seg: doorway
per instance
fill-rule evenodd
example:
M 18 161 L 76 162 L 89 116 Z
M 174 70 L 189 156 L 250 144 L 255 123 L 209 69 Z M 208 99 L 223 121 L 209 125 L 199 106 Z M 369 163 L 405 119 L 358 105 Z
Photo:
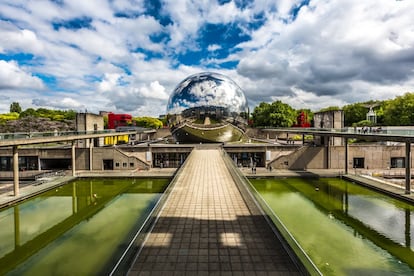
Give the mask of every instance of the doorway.
M 103 162 L 103 169 L 106 170 L 113 170 L 113 159 L 104 159 Z

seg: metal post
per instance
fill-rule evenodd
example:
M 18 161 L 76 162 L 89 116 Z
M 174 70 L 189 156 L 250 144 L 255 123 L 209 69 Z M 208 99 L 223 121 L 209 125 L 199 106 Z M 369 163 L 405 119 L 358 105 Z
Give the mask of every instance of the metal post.
M 345 174 L 348 174 L 348 138 L 345 138 Z
M 73 141 L 72 144 L 71 154 L 72 160 L 72 176 L 76 176 L 76 168 L 75 170 L 76 162 L 76 156 L 75 143 L 77 142 Z
M 14 192 L 14 196 L 18 196 L 19 194 L 19 161 L 18 152 L 18 148 L 17 146 L 13 146 L 13 174 Z
M 405 166 L 406 171 L 405 176 L 405 194 L 410 194 L 411 192 L 411 144 L 410 142 L 406 142 L 406 147 Z

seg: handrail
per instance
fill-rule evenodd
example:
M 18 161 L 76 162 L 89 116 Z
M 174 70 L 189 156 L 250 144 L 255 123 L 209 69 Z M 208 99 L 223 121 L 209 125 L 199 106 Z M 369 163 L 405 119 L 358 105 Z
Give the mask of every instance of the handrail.
M 287 251 L 291 258 L 296 263 L 298 267 L 304 274 L 317 275 L 323 275 L 321 271 L 317 267 L 310 258 L 280 219 L 273 211 L 262 197 L 252 185 L 245 175 L 243 175 L 239 169 L 235 165 L 232 159 L 224 151 L 224 160 L 234 180 L 238 186 L 240 191 L 244 197 L 249 197 L 264 216 L 275 233 L 282 242 L 282 244 Z

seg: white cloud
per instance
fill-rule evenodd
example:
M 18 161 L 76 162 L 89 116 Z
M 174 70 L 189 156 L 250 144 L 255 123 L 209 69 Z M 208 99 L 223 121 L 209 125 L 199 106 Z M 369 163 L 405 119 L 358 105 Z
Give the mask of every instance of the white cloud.
M 216 44 L 210 44 L 208 47 L 208 51 L 213 52 L 222 48 L 220 45 Z
M 44 48 L 42 44 L 38 39 L 36 34 L 32 31 L 27 29 L 18 29 L 14 26 L 7 22 L 0 20 L 0 53 L 4 53 L 8 50 L 30 52 L 41 52 Z
M 51 109 L 57 108 L 65 110 L 78 110 L 85 109 L 87 105 L 78 102 L 78 101 L 74 99 L 69 97 L 65 97 L 61 98 L 58 96 L 54 99 L 47 100 L 41 99 L 33 99 L 32 103 L 36 106 L 42 107 L 46 107 L 53 108 Z
M 7 89 L 10 101 L 22 101 L 27 108 L 31 105 L 26 99 L 34 97 L 43 101 L 37 101 L 51 107 L 65 106 L 92 110 L 109 109 L 127 111 L 137 115 L 156 115 L 165 113 L 168 96 L 179 82 L 191 74 L 212 70 L 230 76 L 245 92 L 252 108 L 259 102 L 280 99 L 299 108 L 302 103 L 315 107 L 338 105 L 359 101 L 390 98 L 414 90 L 414 30 L 412 23 L 413 1 L 370 0 L 328 0 L 310 1 L 293 17 L 292 10 L 304 1 L 298 0 L 252 1 L 240 9 L 234 0 L 220 6 L 217 1 L 165 0 L 159 15 L 172 21 L 164 27 L 155 17 L 145 13 L 145 2 L 138 0 L 126 0 L 114 1 L 96 0 L 86 1 L 82 0 L 64 1 L 63 6 L 51 1 L 2 0 L 0 4 L 0 53 L 9 59 L 0 60 L 0 89 Z M 206 23 L 219 24 L 233 24 L 242 30 L 243 35 L 250 35 L 251 39 L 239 44 L 224 57 L 216 53 L 227 49 L 219 40 L 207 42 L 205 50 L 200 48 L 201 30 Z M 200 58 L 199 65 L 181 65 L 177 56 L 191 50 L 204 50 L 206 54 Z M 89 28 L 54 28 L 52 23 L 64 23 L 77 18 L 87 18 L 91 20 Z M 219 65 L 231 61 L 239 61 L 238 69 L 222 69 Z M 261 16 L 264 24 L 255 28 L 250 27 Z M 17 55 L 21 53 L 32 59 L 19 62 Z M 52 79 L 52 84 L 39 78 L 42 74 Z M 0 112 L 7 112 L 9 104 L 0 105 Z M 123 13 L 126 17 L 115 17 L 116 13 Z M 27 89 L 34 89 L 30 94 Z
M 0 90 L 5 89 L 16 88 L 20 88 L 43 89 L 44 86 L 41 80 L 20 68 L 18 64 L 14 61 L 7 62 L 3 60 L 0 60 Z
M 167 90 L 157 81 L 155 81 L 150 83 L 149 87 L 144 86 L 139 90 L 139 94 L 146 98 L 149 98 L 163 100 L 167 100 L 169 96 L 168 95 L 165 90 Z

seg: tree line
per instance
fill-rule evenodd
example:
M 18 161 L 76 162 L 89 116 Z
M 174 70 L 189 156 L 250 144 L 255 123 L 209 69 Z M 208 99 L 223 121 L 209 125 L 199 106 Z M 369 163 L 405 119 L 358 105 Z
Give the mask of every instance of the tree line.
M 371 107 L 375 112 L 377 119 L 376 125 L 381 126 L 403 126 L 414 125 L 414 93 L 407 93 L 392 99 L 381 101 L 372 101 L 360 102 L 346 105 L 342 107 L 334 106 L 327 107 L 320 110 L 318 112 L 333 110 L 343 110 L 344 114 L 344 125 L 348 127 L 355 126 L 371 126 L 372 122 L 366 120 L 366 115 Z M 267 103 L 263 102 L 256 106 L 249 119 L 254 127 L 263 127 L 267 126 L 274 127 L 290 127 L 296 123 L 297 117 L 301 111 L 306 113 L 310 123 L 313 117 L 313 112 L 309 109 L 295 109 L 287 104 L 278 100 L 271 103 Z M 23 111 L 18 102 L 13 102 L 10 106 L 10 113 L 0 114 L 0 125 L 11 120 L 17 120 L 26 117 L 35 117 L 48 118 L 53 121 L 75 120 L 77 111 L 69 110 L 65 111 L 42 108 L 35 109 L 29 108 Z M 133 124 L 139 126 L 150 128 L 159 128 L 167 123 L 151 117 L 133 117 Z
M 374 124 L 370 121 L 367 121 L 366 115 L 371 107 L 376 114 L 377 120 L 376 126 L 403 126 L 414 125 L 414 93 L 407 93 L 392 99 L 381 101 L 374 101 L 360 102 L 346 105 L 342 107 L 332 106 L 324 108 L 318 111 L 319 112 L 334 110 L 343 110 L 344 114 L 344 124 L 346 127 L 357 126 L 370 126 Z M 275 127 L 291 127 L 296 121 L 298 114 L 302 111 L 308 114 L 309 121 L 312 121 L 313 113 L 310 109 L 302 109 L 296 110 L 287 104 L 278 100 L 272 103 L 267 103 L 263 102 L 256 106 L 251 116 L 253 126 L 258 127 L 268 126 Z
M 0 125 L 4 125 L 8 121 L 23 119 L 30 117 L 35 118 L 47 118 L 53 121 L 68 121 L 75 120 L 77 111 L 72 110 L 55 110 L 43 108 L 33 109 L 34 108 L 29 108 L 23 111 L 19 103 L 14 101 L 10 106 L 10 112 L 5 114 L 0 114 Z M 147 128 L 155 128 L 157 129 L 163 127 L 163 122 L 156 118 L 148 117 L 133 117 L 132 120 L 131 125 L 134 125 Z M 104 122 L 106 128 L 107 126 L 107 117 L 104 117 Z
M 53 121 L 75 120 L 77 111 L 71 110 L 64 111 L 62 110 L 53 110 L 44 108 L 32 109 L 34 108 L 29 108 L 23 111 L 19 103 L 14 101 L 10 106 L 10 112 L 5 114 L 0 114 L 0 123 L 4 123 L 10 120 L 16 120 L 28 117 L 43 118 L 47 118 Z

